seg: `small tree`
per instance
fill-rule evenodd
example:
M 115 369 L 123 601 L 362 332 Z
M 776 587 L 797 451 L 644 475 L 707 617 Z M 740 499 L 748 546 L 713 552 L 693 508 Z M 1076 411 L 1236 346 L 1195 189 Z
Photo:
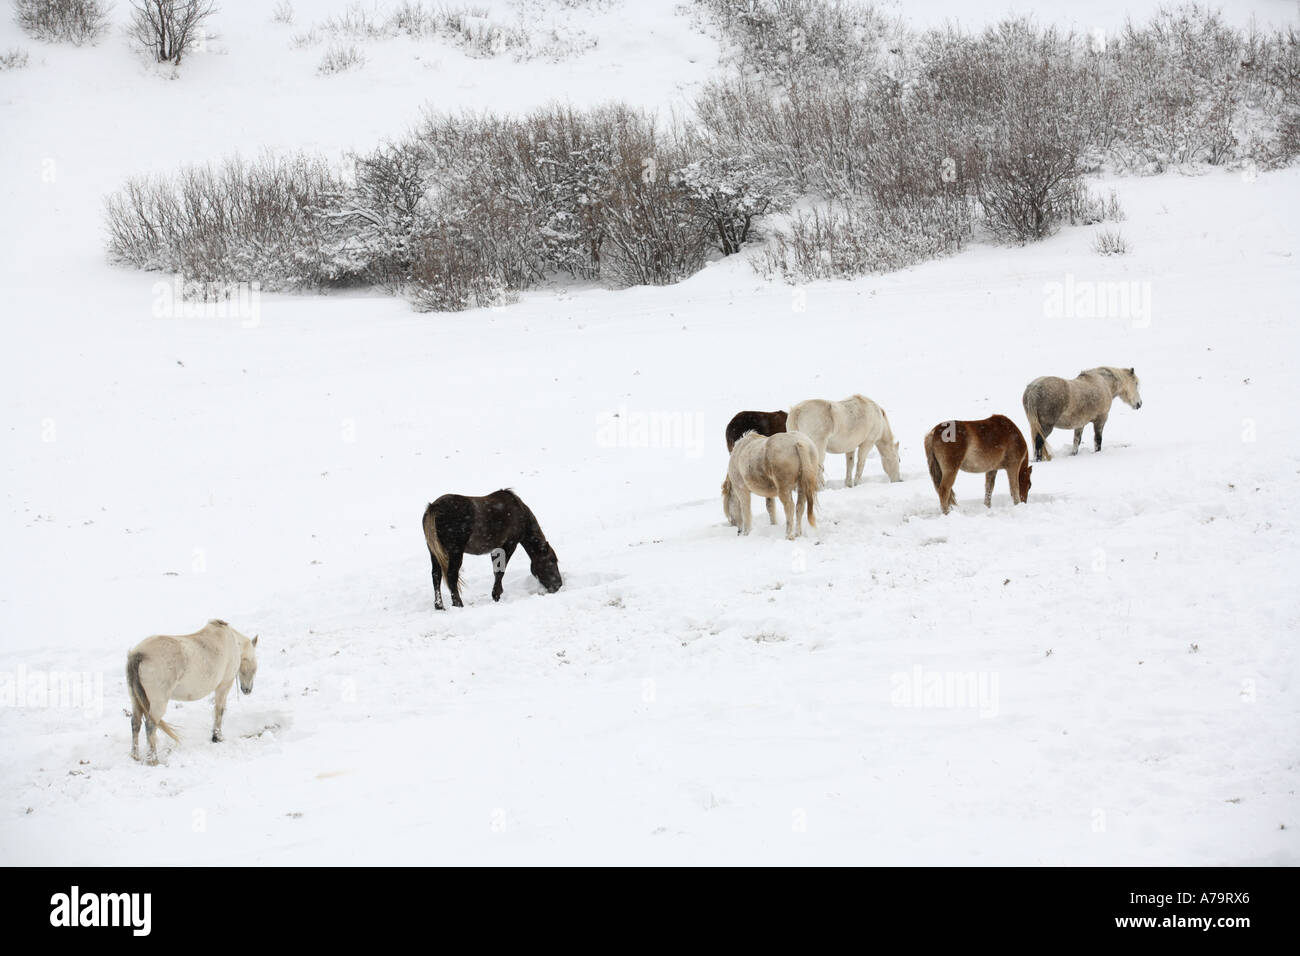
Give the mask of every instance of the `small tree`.
M 151 53 L 158 62 L 171 62 L 178 65 L 192 44 L 202 36 L 201 24 L 216 11 L 214 0 L 132 0 L 130 36 Z
M 725 256 L 738 252 L 749 236 L 753 220 L 770 209 L 776 211 L 788 204 L 792 197 L 790 188 L 772 171 L 748 156 L 734 157 L 713 157 L 696 161 L 678 171 L 677 177 L 690 199 L 694 201 L 702 218 L 709 223 L 718 247 Z

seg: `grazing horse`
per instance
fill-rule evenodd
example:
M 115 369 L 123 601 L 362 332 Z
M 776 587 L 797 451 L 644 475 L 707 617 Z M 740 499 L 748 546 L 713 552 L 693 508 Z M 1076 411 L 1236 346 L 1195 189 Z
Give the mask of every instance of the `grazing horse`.
M 947 421 L 936 426 L 925 436 L 924 445 L 930 473 L 944 514 L 957 502 L 952 490 L 958 471 L 985 473 L 985 506 L 991 508 L 991 497 L 997 471 L 1003 468 L 1007 474 L 1013 505 L 1027 501 L 1032 467 L 1028 463 L 1028 448 L 1022 433 L 1010 419 L 1001 414 L 979 421 Z
M 138 737 L 143 716 L 149 750 L 147 763 L 157 764 L 156 730 L 160 728 L 176 742 L 180 737 L 163 718 L 169 700 L 196 701 L 214 692 L 214 724 L 211 741 L 218 742 L 222 739 L 222 721 L 229 692 L 237 677 L 240 690 L 246 695 L 252 692 L 257 666 L 255 650 L 259 637 L 249 639 L 222 620 L 212 619 L 200 631 L 184 636 L 155 635 L 145 639 L 128 652 L 126 674 L 131 704 L 132 758 L 139 760 Z
M 422 524 L 431 560 L 436 609 L 444 610 L 440 580 L 446 576 L 454 607 L 463 607 L 459 589 L 463 554 L 491 554 L 494 572 L 493 601 L 499 601 L 503 591 L 502 581 L 507 564 L 520 543 L 531 560 L 530 571 L 551 594 L 563 586 L 556 553 L 546 539 L 534 514 L 512 490 L 504 489 L 482 497 L 470 497 L 452 494 L 443 495 L 426 507 Z
M 1071 455 L 1077 454 L 1085 424 L 1092 423 L 1095 452 L 1102 448 L 1102 433 L 1114 399 L 1118 397 L 1136 410 L 1142 406 L 1138 379 L 1133 368 L 1098 367 L 1082 371 L 1073 381 L 1051 376 L 1034 379 L 1026 388 L 1022 401 L 1029 423 L 1037 461 L 1051 460 L 1052 455 L 1046 440 L 1055 427 L 1075 429 Z
M 817 467 L 816 448 L 808 437 L 795 431 L 767 437 L 749 431 L 735 443 L 729 462 L 728 473 L 722 485 L 723 510 L 730 523 L 738 528 L 738 534 L 747 535 L 752 526 L 751 493 L 767 498 L 767 510 L 772 524 L 776 524 L 775 499 L 780 497 L 786 517 L 786 537 L 791 540 L 802 534 L 802 520 L 805 507 L 810 527 L 816 527 L 814 512 L 817 487 Z M 797 502 L 792 502 L 791 491 L 797 491 Z
M 819 469 L 823 469 L 827 452 L 846 454 L 846 488 L 860 483 L 869 447 L 874 445 L 879 452 L 884 471 L 892 482 L 900 481 L 898 448 L 884 410 L 872 400 L 859 394 L 838 402 L 815 399 L 805 401 L 792 406 L 787 418 L 787 430 L 803 432 L 813 441 L 818 451 Z M 857 454 L 856 478 L 854 474 L 855 450 Z
M 727 425 L 725 433 L 727 449 L 729 453 L 733 450 L 736 441 L 747 432 L 752 431 L 762 436 L 769 436 L 787 431 L 787 413 L 783 411 L 766 412 L 754 411 L 741 411 L 735 415 Z

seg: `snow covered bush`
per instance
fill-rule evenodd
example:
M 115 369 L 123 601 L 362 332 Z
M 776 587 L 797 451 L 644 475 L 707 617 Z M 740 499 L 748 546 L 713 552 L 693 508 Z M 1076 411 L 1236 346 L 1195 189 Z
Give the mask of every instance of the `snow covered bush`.
M 105 31 L 110 5 L 100 0 L 14 0 L 15 20 L 25 32 L 37 39 L 54 42 L 68 42 L 78 45 L 96 40 Z
M 337 175 L 319 158 L 299 154 L 281 159 L 267 156 L 251 163 L 235 158 L 219 166 L 187 167 L 172 177 L 145 177 L 129 180 L 106 204 L 110 259 L 140 268 L 178 273 L 197 281 L 260 281 L 266 289 L 327 285 L 337 278 L 326 259 L 320 209 L 345 189 Z
M 278 0 L 272 9 L 272 14 L 271 18 L 273 22 L 288 25 L 292 24 L 294 17 L 294 9 L 290 0 Z
M 968 229 L 962 226 L 962 203 L 951 200 L 939 199 L 910 207 L 874 208 L 864 204 L 836 204 L 797 215 L 788 228 L 777 232 L 761 256 L 754 260 L 756 269 L 763 275 L 779 277 L 793 284 L 828 278 L 850 278 L 867 274 L 891 271 L 959 250 Z
M 815 77 L 831 77 L 852 81 L 884 67 L 891 52 L 897 55 L 904 29 L 900 21 L 887 18 L 868 3 L 845 0 L 696 0 L 696 7 L 736 49 L 740 66 L 786 85 Z
M 158 62 L 168 62 L 179 65 L 190 48 L 204 36 L 204 22 L 216 11 L 215 0 L 131 0 L 131 16 L 128 34 Z
M 686 194 L 696 205 L 698 214 L 709 226 L 713 240 L 723 255 L 731 255 L 740 250 L 749 237 L 754 219 L 768 212 L 785 208 L 793 198 L 793 190 L 779 176 L 750 156 L 707 157 L 690 163 L 675 173 Z
M 29 57 L 26 51 L 18 48 L 13 48 L 0 55 L 0 71 L 23 68 L 27 66 L 29 61 Z

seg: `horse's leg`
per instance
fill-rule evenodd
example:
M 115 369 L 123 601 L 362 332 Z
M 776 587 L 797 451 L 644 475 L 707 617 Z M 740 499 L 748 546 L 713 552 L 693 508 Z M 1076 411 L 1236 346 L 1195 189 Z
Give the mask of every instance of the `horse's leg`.
M 850 449 L 846 454 L 846 470 L 845 487 L 850 488 L 854 486 L 853 473 L 855 458 L 855 449 Z
M 800 520 L 798 532 L 796 532 L 796 521 L 799 513 L 795 506 L 789 489 L 780 490 L 781 503 L 786 517 L 786 536 L 789 541 L 795 539 L 802 530 Z
M 1019 481 L 1019 461 L 1012 464 L 1008 464 L 1005 469 L 1010 487 L 1013 506 L 1022 502 Z
M 1071 455 L 1077 455 L 1081 441 L 1083 432 L 1083 428 L 1079 426 L 1074 432 L 1073 447 L 1072 445 Z
M 991 508 L 991 498 L 994 486 L 997 470 L 985 472 L 985 495 L 984 502 L 987 507 Z
M 228 696 L 233 684 L 233 681 L 217 686 L 214 697 L 214 721 L 212 737 L 212 743 L 222 742 L 222 723 Z
M 741 525 L 737 534 L 746 535 L 750 533 L 752 526 L 752 506 L 751 493 L 747 487 L 741 493 L 740 500 L 742 515 Z
M 518 543 L 511 541 L 504 548 L 500 549 L 504 554 L 500 561 L 500 570 L 496 568 L 497 559 L 494 551 L 494 585 L 492 591 L 492 597 L 494 601 L 499 601 L 503 591 L 502 583 L 506 567 L 513 554 Z
M 1102 445 L 1102 434 L 1108 415 L 1103 415 L 1093 421 L 1094 448 L 1095 452 L 1100 452 Z
M 955 496 L 952 489 L 957 475 L 957 469 L 952 470 L 943 474 L 938 490 L 943 514 L 947 514 L 952 506 L 956 503 Z
M 868 442 L 865 442 L 857 448 L 857 463 L 855 472 L 854 485 L 860 485 L 866 462 L 870 448 Z
M 144 715 L 146 738 L 148 746 L 148 752 L 146 762 L 150 765 L 157 765 L 158 761 L 156 745 L 157 725 L 151 712 L 147 711 Z
M 139 760 L 138 744 L 138 738 L 142 720 L 142 711 L 138 704 L 133 700 L 132 703 L 131 726 L 132 740 L 131 757 L 135 760 Z
M 1052 456 L 1049 445 L 1047 440 L 1053 430 L 1054 426 L 1046 424 L 1041 424 L 1040 434 L 1042 439 L 1041 456 L 1038 460 L 1052 460 Z
M 454 548 L 448 551 L 448 562 L 447 575 L 448 587 L 452 597 L 452 603 L 454 607 L 463 607 L 460 592 L 459 574 L 464 552 L 458 549 Z
M 770 520 L 770 524 L 775 525 L 777 524 L 776 510 L 776 500 L 773 498 L 766 498 L 766 507 Z
M 435 609 L 444 611 L 445 607 L 443 601 L 441 589 L 441 583 L 442 575 L 441 568 L 431 551 L 430 553 L 432 568 L 432 578 L 435 594 Z

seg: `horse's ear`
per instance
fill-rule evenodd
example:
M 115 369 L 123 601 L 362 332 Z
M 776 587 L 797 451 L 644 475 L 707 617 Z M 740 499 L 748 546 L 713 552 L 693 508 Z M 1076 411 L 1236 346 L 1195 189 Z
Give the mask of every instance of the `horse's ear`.
M 251 643 L 254 648 L 258 643 L 258 642 L 260 635 L 255 635 Z
M 1128 371 L 1130 375 L 1136 377 L 1135 369 L 1131 367 Z

